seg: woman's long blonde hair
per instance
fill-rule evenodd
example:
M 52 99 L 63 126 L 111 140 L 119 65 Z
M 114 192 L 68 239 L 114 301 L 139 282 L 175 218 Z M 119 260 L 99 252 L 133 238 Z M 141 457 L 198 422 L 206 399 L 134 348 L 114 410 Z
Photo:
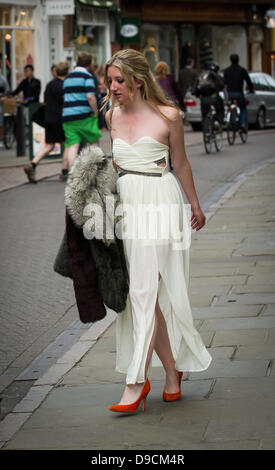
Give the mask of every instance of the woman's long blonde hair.
M 123 49 L 114 54 L 105 65 L 105 70 L 104 83 L 108 89 L 108 93 L 104 99 L 102 109 L 106 107 L 112 95 L 110 91 L 107 75 L 108 69 L 110 66 L 114 66 L 118 67 L 130 91 L 129 94 L 130 99 L 133 99 L 134 93 L 134 88 L 131 80 L 132 76 L 133 78 L 142 82 L 141 91 L 142 98 L 150 103 L 153 107 L 165 120 L 171 120 L 159 110 L 158 105 L 172 106 L 179 109 L 167 99 L 162 89 L 156 81 L 154 76 L 150 70 L 149 65 L 143 53 L 140 52 L 133 49 Z M 115 100 L 112 99 L 111 115 L 115 106 Z

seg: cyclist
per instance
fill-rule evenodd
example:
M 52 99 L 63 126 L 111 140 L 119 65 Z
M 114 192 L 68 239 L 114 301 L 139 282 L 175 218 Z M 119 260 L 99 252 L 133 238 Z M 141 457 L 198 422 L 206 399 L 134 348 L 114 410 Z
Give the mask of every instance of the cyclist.
M 203 129 L 206 116 L 210 109 L 211 105 L 215 106 L 216 114 L 216 119 L 215 123 L 217 130 L 223 125 L 224 121 L 224 104 L 223 100 L 219 94 L 224 88 L 224 81 L 222 77 L 218 74 L 219 68 L 218 64 L 213 63 L 208 66 L 208 70 L 203 71 L 200 75 L 198 79 L 196 88 L 195 93 L 198 98 L 200 96 Z
M 252 82 L 248 74 L 247 70 L 239 65 L 239 56 L 236 54 L 232 54 L 230 57 L 231 63 L 232 65 L 228 67 L 224 70 L 224 76 L 225 84 L 227 88 L 228 98 L 232 100 L 236 100 L 240 109 L 240 125 L 246 132 L 247 128 L 247 115 L 246 102 L 243 90 L 245 80 L 251 93 L 254 93 L 254 87 Z

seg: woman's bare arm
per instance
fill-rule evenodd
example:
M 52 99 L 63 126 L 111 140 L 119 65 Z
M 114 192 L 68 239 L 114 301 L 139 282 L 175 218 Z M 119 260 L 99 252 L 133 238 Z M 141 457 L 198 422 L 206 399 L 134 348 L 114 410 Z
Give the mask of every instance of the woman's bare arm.
M 185 151 L 184 136 L 183 124 L 178 110 L 170 108 L 168 117 L 172 119 L 169 123 L 169 139 L 170 155 L 174 171 L 180 182 L 191 206 L 192 215 L 191 220 L 191 224 L 192 228 L 198 230 L 205 225 L 205 217 L 202 210 L 201 210 L 194 183 L 192 171 L 190 164 Z

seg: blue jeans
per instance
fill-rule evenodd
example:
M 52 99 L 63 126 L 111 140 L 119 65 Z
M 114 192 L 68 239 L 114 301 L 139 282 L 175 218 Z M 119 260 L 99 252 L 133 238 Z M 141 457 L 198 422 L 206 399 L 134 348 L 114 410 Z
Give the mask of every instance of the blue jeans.
M 245 124 L 247 124 L 247 111 L 245 97 L 243 93 L 241 92 L 228 92 L 228 95 L 231 100 L 236 100 L 240 109 L 240 115 L 239 122 L 240 120 L 240 125 Z

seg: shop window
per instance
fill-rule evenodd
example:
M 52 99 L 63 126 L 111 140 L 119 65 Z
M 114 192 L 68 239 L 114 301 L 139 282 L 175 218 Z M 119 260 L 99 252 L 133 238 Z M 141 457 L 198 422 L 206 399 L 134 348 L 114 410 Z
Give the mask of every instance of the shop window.
M 15 26 L 26 27 L 33 27 L 33 10 L 30 8 L 20 7 L 16 7 L 15 10 L 15 17 L 14 15 Z
M 5 29 L 7 30 L 1 30 L 0 33 L 0 69 L 2 73 L 7 80 L 11 88 L 11 46 L 12 34 L 11 30 Z
M 7 7 L 0 6 L 0 22 L 1 26 L 10 26 L 11 22 L 10 15 L 10 9 L 11 8 Z
M 255 72 L 258 72 L 262 70 L 262 51 L 261 44 L 259 43 L 253 43 L 251 46 L 251 57 L 252 65 L 251 70 Z
M 16 84 L 24 78 L 24 66 L 27 64 L 31 64 L 35 66 L 33 62 L 34 53 L 33 48 L 33 32 L 29 30 L 15 30 L 15 48 L 16 70 Z
M 74 42 L 76 55 L 81 51 L 86 51 L 92 54 L 94 63 L 99 66 L 103 65 L 107 61 L 106 38 L 106 28 L 108 28 L 108 12 L 104 9 L 87 7 L 79 7 L 77 10 L 77 36 Z
M 76 56 L 80 51 L 86 51 L 92 54 L 93 58 L 93 62 L 98 66 L 102 65 L 106 62 L 105 39 L 105 26 L 79 26 L 79 33 L 75 41 Z
M 182 25 L 181 27 L 180 38 L 180 69 L 184 68 L 187 64 L 187 60 L 190 58 L 194 60 L 194 67 L 196 68 L 197 64 L 196 63 L 196 58 L 195 35 L 195 29 L 193 26 L 189 25 Z
M 145 56 L 149 64 L 152 73 L 154 74 L 156 65 L 159 61 L 158 50 L 158 25 L 143 24 L 141 28 L 141 50 Z
M 232 26 L 223 26 L 203 25 L 199 31 L 200 55 L 200 68 L 202 69 L 212 62 L 219 64 L 221 71 L 230 65 L 230 55 L 236 52 L 239 56 L 241 66 L 247 67 L 247 47 L 246 32 L 244 27 L 236 25 Z
M 176 70 L 177 60 L 177 49 L 176 30 L 173 24 L 164 24 L 160 26 L 151 24 L 147 24 L 143 24 L 141 30 L 141 49 L 145 56 L 149 64 L 151 70 L 155 75 L 155 66 L 160 61 L 164 61 L 168 64 L 170 72 L 171 73 L 176 75 L 178 71 Z

